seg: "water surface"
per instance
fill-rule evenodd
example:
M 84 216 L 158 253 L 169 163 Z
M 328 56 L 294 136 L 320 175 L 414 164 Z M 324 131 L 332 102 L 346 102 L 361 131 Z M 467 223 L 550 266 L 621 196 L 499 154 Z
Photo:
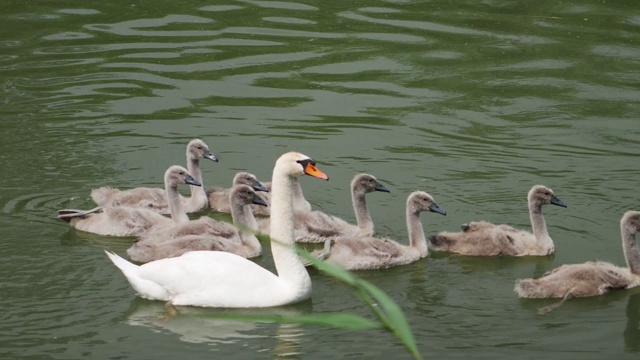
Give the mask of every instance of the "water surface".
M 141 1 L 133 3 L 115 0 L 87 5 L 62 1 L 47 3 L 28 1 L 8 3 L 0 18 L 0 85 L 2 191 L 0 195 L 2 316 L 0 355 L 6 358 L 127 358 L 223 356 L 228 359 L 289 357 L 300 358 L 410 358 L 391 334 L 381 330 L 359 332 L 308 326 L 238 323 L 207 318 L 218 309 L 186 309 L 178 318 L 168 319 L 161 303 L 138 299 L 120 272 L 107 261 L 102 248 L 124 254 L 133 239 L 116 239 L 77 232 L 55 218 L 57 208 L 93 208 L 88 192 L 96 186 L 161 186 L 161 175 L 170 164 L 184 164 L 184 147 L 191 138 L 203 138 L 222 161 L 202 164 L 207 185 L 228 185 L 236 171 L 247 170 L 268 181 L 276 157 L 292 148 L 313 157 L 331 177 L 330 183 L 302 179 L 306 197 L 317 208 L 354 222 L 347 183 L 358 172 L 374 173 L 392 192 L 370 194 L 369 203 L 379 234 L 407 242 L 403 206 L 410 191 L 426 190 L 449 212 L 446 217 L 423 214 L 426 232 L 457 229 L 462 222 L 484 219 L 527 228 L 526 191 L 537 182 L 552 187 L 569 208 L 547 207 L 544 212 L 558 253 L 546 258 L 466 258 L 436 253 L 414 264 L 388 270 L 361 272 L 361 276 L 388 292 L 405 310 L 423 356 L 435 358 L 549 358 L 566 359 L 637 358 L 640 347 L 640 299 L 635 289 L 592 299 L 578 299 L 543 317 L 536 310 L 554 301 L 518 300 L 512 290 L 516 278 L 538 276 L 559 264 L 598 259 L 625 265 L 620 245 L 619 220 L 626 209 L 640 209 L 637 195 L 640 99 L 640 7 L 633 2 L 452 2 L 375 1 L 364 3 L 339 2 L 231 1 L 226 3 Z M 356 297 L 333 280 L 313 271 L 314 292 L 310 302 L 269 311 L 280 314 L 347 312 L 371 316 Z M 269 252 L 256 261 L 272 269 Z

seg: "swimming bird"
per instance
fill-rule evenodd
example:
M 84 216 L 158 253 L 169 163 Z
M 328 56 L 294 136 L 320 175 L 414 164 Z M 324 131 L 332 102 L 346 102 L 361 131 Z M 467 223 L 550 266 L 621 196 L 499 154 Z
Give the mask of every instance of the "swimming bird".
M 298 152 L 288 152 L 279 157 L 274 166 L 272 180 L 271 213 L 271 247 L 277 275 L 251 261 L 232 253 L 216 251 L 196 251 L 188 252 L 179 257 L 163 259 L 138 266 L 131 263 L 111 252 L 106 252 L 109 258 L 123 273 L 131 285 L 142 298 L 166 301 L 170 305 L 182 305 L 235 308 L 252 307 L 271 307 L 294 303 L 310 298 L 312 285 L 310 277 L 296 253 L 293 223 L 293 214 L 292 193 L 299 176 L 306 174 L 322 179 L 328 180 L 328 176 L 316 168 L 314 160 Z
M 111 236 L 138 236 L 156 226 L 164 225 L 169 226 L 190 221 L 187 216 L 180 208 L 181 200 L 177 188 L 179 184 L 189 184 L 193 186 L 200 186 L 199 182 L 191 176 L 185 168 L 176 165 L 168 168 L 165 173 L 164 177 L 166 197 L 171 205 L 172 218 L 169 218 L 149 209 L 120 206 L 98 207 L 88 211 L 71 209 L 58 210 L 58 218 L 70 223 L 76 229 L 97 234 Z
M 231 252 L 246 258 L 261 256 L 262 248 L 260 242 L 248 228 L 255 220 L 251 211 L 244 211 L 251 204 L 257 204 L 267 206 L 266 202 L 256 194 L 250 186 L 240 184 L 234 186 L 228 193 L 232 219 L 235 226 L 206 217 L 173 226 L 156 227 L 142 235 L 127 251 L 130 259 L 137 262 L 148 262 L 165 258 L 179 256 L 188 251 L 205 250 Z
M 166 195 L 165 190 L 160 188 L 140 187 L 126 190 L 122 190 L 111 187 L 101 187 L 92 190 L 91 196 L 95 203 L 100 206 L 123 206 L 143 208 L 152 210 L 162 214 L 169 214 L 170 212 Z M 188 172 L 200 183 L 203 184 L 202 176 L 199 164 L 199 159 L 207 159 L 218 163 L 218 158 L 210 151 L 208 145 L 203 141 L 199 139 L 194 139 L 188 143 L 186 152 Z M 181 197 L 182 199 L 184 210 L 189 213 L 201 211 L 208 207 L 208 198 L 202 186 L 190 186 L 191 197 Z
M 499 255 L 512 256 L 542 256 L 552 254 L 555 250 L 554 242 L 549 235 L 542 211 L 542 205 L 551 204 L 567 208 L 567 205 L 558 198 L 551 189 L 541 185 L 534 185 L 528 193 L 528 204 L 531 224 L 533 232 L 516 229 L 507 225 L 498 225 L 483 221 L 472 222 L 462 225 L 462 232 L 442 232 L 429 236 L 429 247 L 434 251 L 441 251 L 450 252 L 462 255 L 481 256 L 495 256 Z
M 206 193 L 208 198 L 210 208 L 214 211 L 225 213 L 231 213 L 230 199 L 229 194 L 232 188 L 211 187 L 206 189 Z M 268 192 L 268 190 L 263 183 L 259 182 L 255 175 L 247 172 L 237 172 L 232 181 L 232 186 L 239 185 L 247 185 L 252 187 L 255 191 L 264 192 Z M 269 206 L 256 205 L 248 207 L 254 215 L 269 216 Z M 262 195 L 263 200 L 268 204 L 268 200 Z
M 365 195 L 374 191 L 387 192 L 390 191 L 372 175 L 368 174 L 357 174 L 350 183 L 352 203 L 357 222 L 357 225 L 351 224 L 340 218 L 318 210 L 312 211 L 296 211 L 294 215 L 295 219 L 295 236 L 297 242 L 314 243 L 320 243 L 330 239 L 342 236 L 369 236 L 374 234 L 375 228 L 369 211 L 366 202 Z M 258 227 L 260 232 L 265 233 L 269 233 L 269 222 L 265 218 L 258 220 Z
M 361 236 L 339 237 L 334 240 L 329 240 L 321 253 L 312 253 L 316 258 L 325 259 L 329 262 L 338 264 L 348 270 L 363 270 L 387 268 L 411 263 L 428 256 L 428 249 L 422 223 L 420 219 L 420 213 L 426 211 L 446 215 L 446 211 L 437 205 L 432 196 L 422 191 L 415 191 L 408 196 L 406 204 L 406 222 L 409 239 L 409 245 L 405 245 L 391 239 L 368 236 Z
M 586 297 L 602 295 L 616 290 L 633 288 L 640 285 L 640 253 L 635 237 L 640 227 L 640 211 L 630 211 L 625 213 L 621 219 L 620 224 L 623 251 L 627 267 L 620 267 L 608 262 L 600 261 L 591 261 L 580 264 L 563 265 L 548 272 L 538 279 L 529 278 L 517 280 L 514 289 L 520 298 L 562 298 L 561 302 L 542 309 L 543 313 L 555 308 L 572 297 Z

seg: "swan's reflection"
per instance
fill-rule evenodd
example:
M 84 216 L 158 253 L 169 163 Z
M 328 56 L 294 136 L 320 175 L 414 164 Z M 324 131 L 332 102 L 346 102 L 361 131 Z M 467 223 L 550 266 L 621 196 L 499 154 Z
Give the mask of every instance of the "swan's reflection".
M 222 344 L 232 344 L 242 340 L 247 340 L 273 337 L 272 331 L 264 331 L 267 321 L 253 321 L 232 319 L 234 315 L 239 317 L 255 315 L 260 316 L 295 316 L 311 313 L 312 301 L 307 301 L 299 304 L 276 308 L 226 309 L 197 308 L 193 307 L 179 307 L 179 314 L 174 316 L 170 315 L 162 302 L 152 301 L 139 298 L 135 298 L 132 302 L 126 318 L 127 323 L 134 326 L 143 326 L 158 332 L 170 332 L 176 334 L 181 341 L 193 343 Z M 278 324 L 276 334 L 277 344 L 273 349 L 274 355 L 281 357 L 289 357 L 300 354 L 300 344 L 303 333 L 302 327 L 297 324 Z M 216 318 L 217 314 L 222 318 Z

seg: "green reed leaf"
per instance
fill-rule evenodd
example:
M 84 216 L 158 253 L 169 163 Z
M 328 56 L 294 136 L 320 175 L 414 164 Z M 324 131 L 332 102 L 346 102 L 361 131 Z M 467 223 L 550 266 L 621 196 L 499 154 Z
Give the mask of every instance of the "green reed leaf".
M 319 270 L 331 276 L 340 280 L 353 288 L 356 294 L 371 310 L 378 318 L 382 324 L 396 336 L 413 356 L 417 359 L 423 359 L 419 352 L 412 332 L 405 315 L 399 306 L 384 292 L 372 284 L 359 278 L 350 272 L 340 267 L 315 258 L 306 251 L 297 245 L 296 247 L 298 254 L 308 262 Z

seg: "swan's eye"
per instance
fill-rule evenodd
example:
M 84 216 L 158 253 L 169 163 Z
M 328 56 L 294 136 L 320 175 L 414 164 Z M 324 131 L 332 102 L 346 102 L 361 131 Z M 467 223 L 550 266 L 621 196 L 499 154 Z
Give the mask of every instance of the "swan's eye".
M 314 161 L 310 159 L 304 159 L 302 160 L 297 160 L 296 162 L 300 164 L 304 167 L 305 167 L 309 164 L 313 165 L 314 166 L 316 165 L 315 161 Z

